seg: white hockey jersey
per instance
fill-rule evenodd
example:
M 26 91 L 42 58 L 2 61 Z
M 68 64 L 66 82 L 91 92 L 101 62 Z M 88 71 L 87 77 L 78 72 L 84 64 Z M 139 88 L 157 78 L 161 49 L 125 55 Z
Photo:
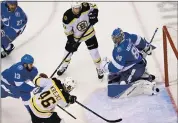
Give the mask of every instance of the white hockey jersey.
M 65 32 L 65 33 L 67 36 L 73 34 L 74 36 L 75 41 L 77 41 L 81 36 L 87 28 L 89 26 L 90 22 L 89 23 L 89 18 L 88 14 L 95 9 L 97 9 L 97 8 L 96 4 L 84 3 L 86 2 L 82 3 L 82 9 L 79 15 L 77 15 L 73 14 L 72 9 L 69 9 L 64 13 L 63 18 L 63 25 Z M 94 26 L 91 26 L 80 41 L 85 41 L 89 39 L 95 35 L 95 31 L 93 27 Z
M 35 84 L 43 88 L 42 92 L 41 92 L 35 95 L 31 98 L 29 106 L 32 111 L 37 117 L 42 118 L 49 118 L 52 114 L 53 111 L 57 104 L 58 104 L 63 107 L 67 106 L 68 103 L 67 102 L 66 97 L 70 95 L 68 94 L 62 90 L 63 88 L 61 83 L 60 80 L 48 78 L 40 78 L 40 77 L 35 80 Z

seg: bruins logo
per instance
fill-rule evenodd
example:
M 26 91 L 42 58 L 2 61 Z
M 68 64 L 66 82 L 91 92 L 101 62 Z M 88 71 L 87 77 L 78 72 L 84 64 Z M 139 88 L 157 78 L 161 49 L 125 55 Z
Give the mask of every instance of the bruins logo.
M 79 23 L 78 22 L 77 29 L 82 32 L 86 30 L 88 26 L 88 25 L 87 21 L 83 21 Z
M 64 16 L 64 20 L 67 20 L 67 16 Z

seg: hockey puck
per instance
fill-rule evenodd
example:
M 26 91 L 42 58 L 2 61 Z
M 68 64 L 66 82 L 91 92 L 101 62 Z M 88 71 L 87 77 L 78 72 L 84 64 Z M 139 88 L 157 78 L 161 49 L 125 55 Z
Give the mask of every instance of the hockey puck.
M 160 91 L 159 88 L 156 88 L 156 92 L 159 92 Z

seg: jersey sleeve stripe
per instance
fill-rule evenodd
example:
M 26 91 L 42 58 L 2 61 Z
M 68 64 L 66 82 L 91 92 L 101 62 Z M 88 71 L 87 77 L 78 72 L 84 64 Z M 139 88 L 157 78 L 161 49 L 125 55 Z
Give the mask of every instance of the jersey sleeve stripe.
M 1 77 L 1 81 L 2 81 L 8 85 L 12 85 L 2 76 Z
M 40 86 L 40 77 L 38 77 L 33 81 L 35 81 L 35 85 Z
M 141 38 L 140 36 L 137 36 L 137 39 L 135 43 L 136 46 L 140 44 Z
M 121 70 L 125 67 L 121 65 L 116 62 L 115 59 L 111 59 L 113 60 L 111 61 L 114 66 L 119 70 Z

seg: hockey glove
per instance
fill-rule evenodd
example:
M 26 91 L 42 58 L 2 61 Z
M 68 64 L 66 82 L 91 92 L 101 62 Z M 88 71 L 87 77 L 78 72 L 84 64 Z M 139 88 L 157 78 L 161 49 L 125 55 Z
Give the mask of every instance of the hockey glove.
M 66 50 L 69 52 L 76 52 L 78 48 L 78 47 L 80 44 L 81 43 L 77 43 L 74 39 L 74 36 L 73 35 L 69 35 L 68 37 L 67 35 L 68 41 L 67 40 Z
M 91 12 L 90 12 L 88 16 L 89 16 L 89 21 L 91 25 L 93 25 L 97 23 L 98 21 L 98 11 L 99 10 L 95 9 Z
M 76 102 L 77 98 L 76 96 L 70 95 L 69 98 L 69 104 L 72 104 Z
M 151 55 L 152 53 L 152 46 L 151 45 L 147 45 L 144 50 L 143 50 L 141 54 L 142 54 L 143 58 L 146 58 L 147 55 Z

